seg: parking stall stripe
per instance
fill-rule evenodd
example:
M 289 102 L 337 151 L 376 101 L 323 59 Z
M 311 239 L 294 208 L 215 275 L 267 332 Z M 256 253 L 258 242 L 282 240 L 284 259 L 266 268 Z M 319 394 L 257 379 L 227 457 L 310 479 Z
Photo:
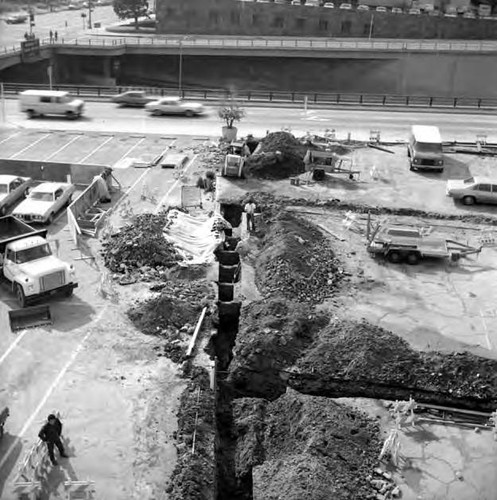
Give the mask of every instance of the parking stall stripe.
M 19 132 L 16 133 L 0 141 L 0 144 L 2 144 L 15 137 L 21 133 Z
M 162 208 L 162 206 L 171 193 L 177 186 L 181 180 L 180 176 L 173 184 L 164 196 L 160 201 L 156 208 L 154 212 L 156 215 Z M 186 173 L 191 166 L 198 155 L 194 155 L 189 163 L 185 168 L 182 173 Z
M 12 159 L 20 155 L 37 144 L 44 140 L 48 138 L 52 134 L 47 134 L 45 135 L 34 142 L 30 144 L 16 153 L 15 153 L 8 158 L 11 159 Z
M 25 329 L 21 334 L 17 336 L 15 340 L 8 348 L 5 352 L 0 359 L 0 365 L 3 363 L 8 356 L 27 333 L 29 331 Z
M 110 141 L 114 139 L 114 136 L 111 136 L 105 141 L 97 147 L 87 155 L 76 163 L 81 164 L 83 163 L 94 154 L 99 150 L 106 144 Z
M 81 138 L 83 136 L 81 135 L 77 135 L 64 145 L 60 148 L 51 154 L 42 161 L 47 161 L 54 157 L 55 156 L 77 140 Z
M 145 137 L 143 137 L 133 146 L 120 158 L 114 163 L 118 163 L 124 159 L 136 148 L 145 140 Z
M 0 462 L 0 470 L 2 469 L 20 440 L 27 431 L 53 392 L 59 384 L 63 377 L 74 362 L 87 341 L 96 329 L 94 328 L 90 328 L 71 356 L 50 386 L 34 411 L 25 423 L 21 430 L 16 436 L 14 440 Z M 107 310 L 107 305 L 98 315 L 93 322 L 94 323 L 99 321 Z

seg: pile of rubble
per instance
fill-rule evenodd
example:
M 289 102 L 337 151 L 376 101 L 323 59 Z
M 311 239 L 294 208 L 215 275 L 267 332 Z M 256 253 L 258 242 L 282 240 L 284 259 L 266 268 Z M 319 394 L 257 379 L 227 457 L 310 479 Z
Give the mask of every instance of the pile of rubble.
M 256 272 L 256 284 L 264 297 L 282 296 L 291 300 L 316 304 L 333 295 L 338 284 L 345 276 L 344 272 L 336 258 L 330 244 L 322 234 L 314 225 L 291 213 L 281 212 L 275 218 L 270 225 L 262 241 L 262 249 L 259 255 L 255 266 Z
M 166 241 L 163 236 L 163 230 L 166 223 L 167 213 L 155 214 L 144 214 L 134 217 L 131 222 L 122 228 L 116 233 L 109 236 L 103 244 L 103 256 L 105 266 L 113 272 L 127 274 L 131 272 L 145 268 L 157 269 L 170 267 L 176 264 L 181 258 L 172 244 Z
M 236 439 L 235 471 L 240 479 L 249 474 L 253 477 L 254 498 L 300 500 L 306 498 L 344 500 L 377 498 L 378 491 L 370 479 L 378 465 L 378 459 L 381 446 L 377 423 L 351 407 L 326 398 L 312 397 L 288 390 L 286 394 L 271 402 L 263 399 L 244 398 L 233 401 L 234 428 Z
M 291 134 L 287 132 L 275 132 L 269 134 L 261 140 L 259 146 L 254 154 L 248 157 L 245 162 L 244 171 L 245 176 L 249 178 L 274 179 L 283 179 L 305 172 L 305 166 L 303 161 L 307 148 L 297 139 Z
M 205 281 L 192 282 L 173 280 L 150 287 L 154 291 L 161 290 L 158 295 L 148 300 L 138 302 L 127 311 L 128 317 L 139 330 L 148 335 L 157 335 L 164 339 L 160 354 L 166 356 L 175 362 L 183 361 L 186 349 L 194 330 L 202 308 L 210 303 L 214 298 L 211 288 Z

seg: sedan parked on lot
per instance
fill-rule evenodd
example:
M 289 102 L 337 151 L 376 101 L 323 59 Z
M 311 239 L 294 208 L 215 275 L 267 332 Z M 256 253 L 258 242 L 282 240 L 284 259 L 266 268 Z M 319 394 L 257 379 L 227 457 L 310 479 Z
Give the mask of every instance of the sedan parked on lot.
M 335 8 L 335 7 L 334 3 L 330 2 L 325 2 L 323 6 L 325 8 L 331 8 L 331 9 Z
M 20 177 L 12 175 L 0 175 L 0 215 L 2 216 L 6 214 L 8 208 L 18 201 L 20 199 L 26 196 L 28 189 L 32 182 L 31 177 Z
M 205 110 L 203 105 L 199 103 L 185 101 L 178 97 L 167 97 L 145 104 L 145 110 L 153 115 L 182 115 L 190 117 L 201 115 L 205 113 Z
M 476 16 L 474 12 L 468 11 L 463 14 L 463 18 L 470 19 L 476 19 Z
M 346 10 L 352 10 L 352 5 L 349 3 L 342 3 L 341 5 L 340 3 L 339 9 Z
M 71 202 L 72 196 L 75 190 L 75 186 L 68 183 L 45 182 L 30 190 L 26 199 L 17 206 L 12 215 L 28 222 L 52 223 L 58 211 Z
M 116 95 L 111 98 L 112 102 L 113 102 L 122 106 L 143 107 L 148 103 L 156 100 L 156 98 L 149 96 L 148 97 L 144 91 L 129 91 Z
M 421 14 L 421 10 L 417 8 L 412 8 L 408 10 L 408 14 L 411 15 L 419 15 Z
M 472 205 L 476 203 L 493 204 L 497 204 L 497 180 L 481 177 L 472 177 L 464 180 L 448 180 L 447 183 L 446 194 L 456 200 L 460 200 L 464 205 Z
M 401 8 L 397 7 L 393 7 L 391 10 L 392 13 L 395 14 L 402 14 L 403 12 L 403 10 Z
M 358 5 L 357 10 L 358 11 L 370 11 L 369 6 L 361 4 L 362 5 Z
M 379 6 L 375 8 L 376 12 L 386 13 L 387 12 L 387 8 L 384 6 Z

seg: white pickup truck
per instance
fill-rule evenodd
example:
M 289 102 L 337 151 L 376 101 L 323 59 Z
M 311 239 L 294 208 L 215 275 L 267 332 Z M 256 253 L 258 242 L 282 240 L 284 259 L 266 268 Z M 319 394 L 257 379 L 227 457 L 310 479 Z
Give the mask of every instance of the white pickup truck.
M 9 282 L 21 308 L 47 297 L 59 293 L 70 296 L 78 285 L 75 279 L 75 273 L 74 266 L 63 261 L 53 255 L 49 244 L 46 239 L 47 229 L 36 230 L 27 224 L 12 216 L 0 217 L 0 259 L 2 267 L 2 274 Z

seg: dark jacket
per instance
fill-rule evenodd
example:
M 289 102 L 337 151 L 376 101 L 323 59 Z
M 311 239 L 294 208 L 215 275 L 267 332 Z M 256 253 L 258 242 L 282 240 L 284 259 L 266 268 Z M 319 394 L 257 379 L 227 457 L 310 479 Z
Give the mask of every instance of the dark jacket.
M 62 430 L 62 424 L 59 419 L 56 419 L 55 424 L 53 425 L 47 422 L 41 429 L 38 435 L 41 440 L 47 442 L 55 442 L 60 439 L 60 437 Z

